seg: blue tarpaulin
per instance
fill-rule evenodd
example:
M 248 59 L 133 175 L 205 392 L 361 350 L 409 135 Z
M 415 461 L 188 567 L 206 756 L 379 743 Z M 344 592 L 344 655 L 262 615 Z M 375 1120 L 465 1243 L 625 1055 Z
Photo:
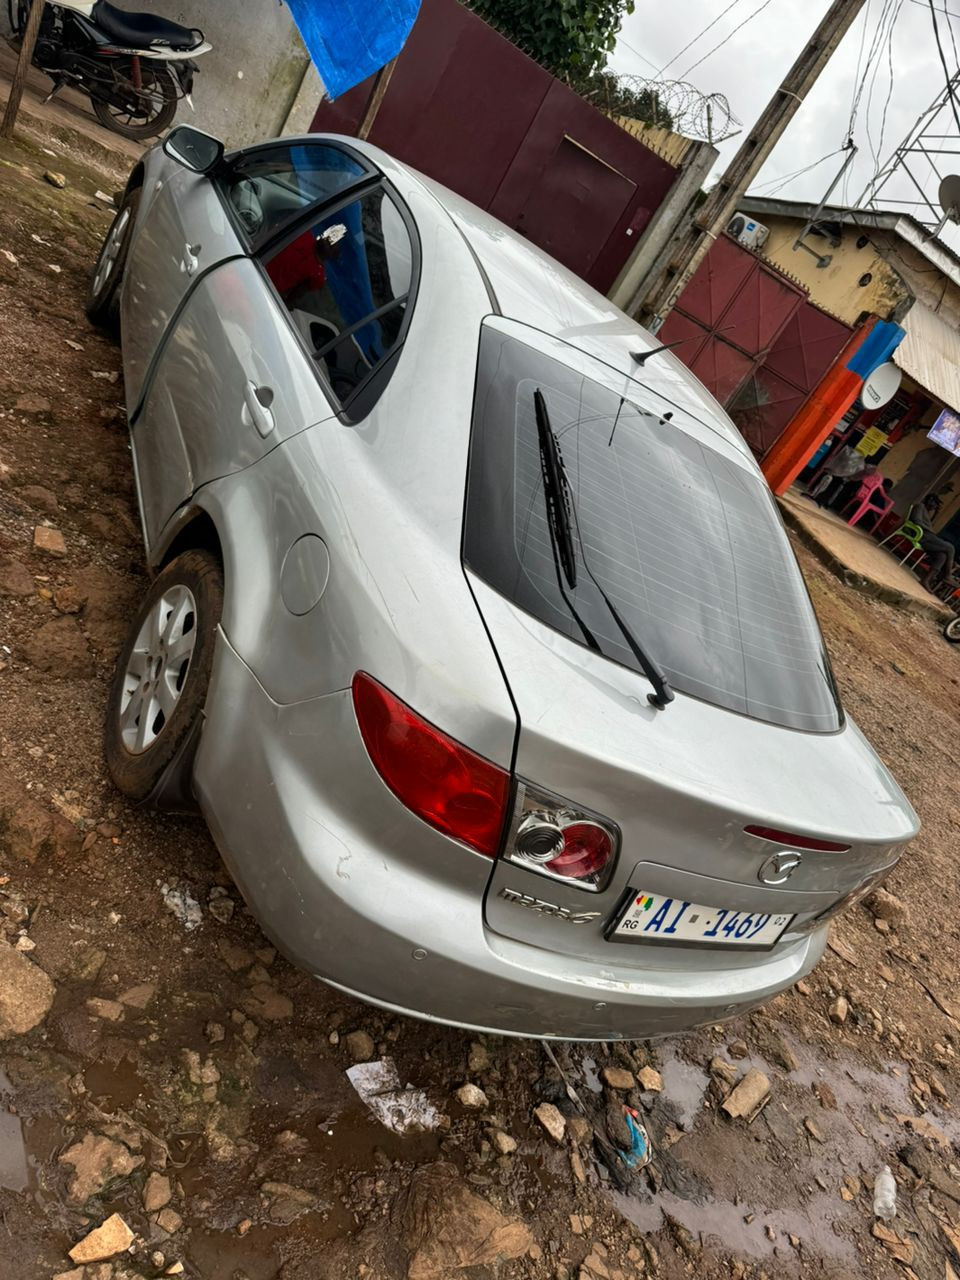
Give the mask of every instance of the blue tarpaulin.
M 338 97 L 379 70 L 400 52 L 417 16 L 421 0 L 287 0 L 290 10 L 330 99 Z

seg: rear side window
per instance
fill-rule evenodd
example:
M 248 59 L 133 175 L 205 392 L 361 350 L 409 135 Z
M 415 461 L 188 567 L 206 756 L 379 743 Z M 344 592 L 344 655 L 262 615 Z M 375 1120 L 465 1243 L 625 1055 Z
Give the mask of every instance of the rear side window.
M 356 156 L 335 146 L 318 143 L 308 143 L 261 148 L 240 155 L 218 181 L 218 186 L 254 250 L 258 249 L 312 205 L 326 203 L 373 176 L 375 172 Z
M 411 235 L 398 207 L 382 187 L 376 187 L 354 201 L 323 212 L 264 258 L 264 268 L 287 308 L 303 340 L 321 367 L 341 404 L 346 404 L 395 350 L 402 339 L 413 281 L 414 257 Z
M 641 646 L 659 662 L 676 691 L 763 721 L 810 732 L 831 732 L 842 726 L 842 714 L 828 658 L 813 608 L 769 490 L 756 475 L 648 411 L 638 398 L 627 399 L 513 338 L 486 328 L 482 336 L 465 520 L 464 559 L 470 569 L 517 606 L 578 643 L 586 644 L 584 625 L 609 660 L 640 670 L 595 583 L 599 584 Z M 577 583 L 572 590 L 557 567 L 545 503 L 535 398 L 542 391 L 568 480 Z

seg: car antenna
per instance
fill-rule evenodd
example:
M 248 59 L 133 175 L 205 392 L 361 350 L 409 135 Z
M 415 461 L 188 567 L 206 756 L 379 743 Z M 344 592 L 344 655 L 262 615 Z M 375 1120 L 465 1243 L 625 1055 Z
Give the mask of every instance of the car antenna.
M 662 345 L 646 351 L 631 353 L 632 359 L 641 367 L 651 358 L 661 353 L 675 348 L 687 341 L 691 340 L 690 338 Z

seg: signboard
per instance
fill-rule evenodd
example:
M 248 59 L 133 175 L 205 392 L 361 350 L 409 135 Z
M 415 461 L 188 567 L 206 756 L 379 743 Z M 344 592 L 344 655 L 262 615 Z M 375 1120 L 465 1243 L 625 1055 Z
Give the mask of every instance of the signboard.
M 871 411 L 876 410 L 889 403 L 900 387 L 902 380 L 902 372 L 896 365 L 889 361 L 876 368 L 866 379 L 861 392 L 860 398 L 866 410 Z
M 935 423 L 928 434 L 928 438 L 956 456 L 960 456 L 960 414 L 945 409 Z
M 856 452 L 868 458 L 876 454 L 888 442 L 888 434 L 875 426 L 867 430 L 860 441 L 855 447 Z

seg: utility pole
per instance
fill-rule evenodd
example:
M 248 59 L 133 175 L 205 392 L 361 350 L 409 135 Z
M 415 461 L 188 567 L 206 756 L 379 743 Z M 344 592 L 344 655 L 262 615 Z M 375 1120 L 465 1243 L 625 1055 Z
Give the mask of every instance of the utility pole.
M 656 332 L 736 210 L 739 200 L 757 175 L 867 0 L 833 0 L 829 10 L 703 205 L 689 231 L 675 250 L 665 270 L 653 283 L 640 308 L 640 320 Z
M 3 120 L 0 124 L 0 137 L 8 138 L 12 137 L 21 102 L 25 82 L 28 70 L 31 64 L 43 13 L 45 0 L 33 0 L 27 20 L 21 33 L 21 46 L 17 63 L 12 79 Z

